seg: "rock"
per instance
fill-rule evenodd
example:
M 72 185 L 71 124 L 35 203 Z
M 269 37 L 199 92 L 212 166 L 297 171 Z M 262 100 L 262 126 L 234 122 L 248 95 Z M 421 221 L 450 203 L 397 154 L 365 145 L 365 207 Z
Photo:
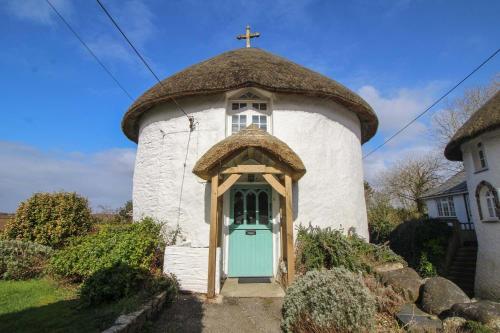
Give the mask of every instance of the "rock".
M 387 285 L 391 285 L 395 291 L 401 294 L 407 302 L 415 302 L 419 297 L 420 292 L 420 288 L 422 284 L 422 280 L 416 271 L 409 267 L 405 267 L 405 268 L 389 271 L 377 273 L 380 277 L 382 282 Z
M 415 306 L 415 304 L 405 304 L 402 308 L 396 315 L 396 317 L 401 324 L 410 332 L 415 333 L 433 333 L 440 332 L 443 326 L 441 320 L 435 316 L 429 314 L 424 312 Z
M 404 265 L 401 263 L 396 263 L 388 263 L 382 264 L 377 266 L 373 269 L 375 273 L 379 273 L 386 272 L 390 271 L 397 270 L 404 268 Z
M 466 319 L 459 317 L 449 317 L 443 320 L 443 328 L 444 332 L 459 332 L 459 329 L 466 323 Z
M 469 297 L 455 284 L 449 280 L 441 277 L 434 277 L 427 280 L 422 287 L 422 292 L 421 305 L 423 310 L 431 314 L 439 315 L 443 312 L 449 310 L 455 303 L 466 303 L 470 302 Z
M 483 324 L 492 329 L 500 331 L 500 303 L 490 301 L 482 300 L 477 302 L 467 303 L 460 303 L 453 305 L 451 310 L 453 314 L 463 317 L 467 319 L 474 320 L 479 322 Z

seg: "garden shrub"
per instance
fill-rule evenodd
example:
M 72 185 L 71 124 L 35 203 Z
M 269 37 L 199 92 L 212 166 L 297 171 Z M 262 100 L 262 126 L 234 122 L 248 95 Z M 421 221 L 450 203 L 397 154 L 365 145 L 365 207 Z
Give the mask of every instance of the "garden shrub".
M 444 269 L 444 261 L 450 237 L 452 233 L 452 228 L 444 221 L 433 219 L 421 219 L 408 221 L 400 225 L 391 233 L 390 240 L 390 246 L 392 250 L 401 256 L 407 261 L 409 266 L 413 268 L 424 277 L 430 277 L 438 274 L 442 274 Z
M 40 276 L 44 271 L 46 262 L 52 253 L 52 249 L 49 247 L 34 243 L 15 240 L 0 240 L 0 279 L 10 279 L 19 280 L 32 278 Z
M 344 267 L 351 271 L 359 271 L 370 272 L 374 266 L 384 263 L 393 262 L 404 262 L 402 258 L 393 253 L 388 246 L 372 244 L 368 243 L 357 235 L 347 236 L 340 230 L 335 230 L 330 228 L 308 227 L 299 226 L 297 234 L 297 245 L 296 268 L 298 273 L 304 273 L 311 270 L 326 268 L 330 269 L 334 267 Z
M 135 268 L 119 262 L 108 268 L 102 269 L 93 274 L 92 276 L 85 280 L 80 289 L 79 294 L 80 298 L 84 305 L 90 306 L 118 300 L 125 297 L 138 293 L 142 293 L 153 294 L 162 291 L 167 291 L 167 301 L 170 302 L 174 299 L 178 291 L 178 283 L 174 276 L 157 276 L 142 268 Z
M 85 234 L 91 229 L 92 223 L 91 213 L 87 200 L 75 193 L 61 192 L 54 193 L 37 193 L 19 205 L 14 218 L 6 226 L 5 233 L 8 238 L 29 241 L 55 248 L 60 248 L 66 244 L 69 238 Z
M 57 276 L 76 282 L 82 281 L 100 270 L 109 268 L 118 263 L 122 263 L 134 268 L 149 270 L 158 269 L 161 265 L 164 243 L 160 233 L 162 225 L 149 218 L 136 223 L 121 225 L 106 225 L 101 227 L 94 233 L 73 239 L 67 247 L 56 252 L 50 261 L 50 271 Z
M 330 270 L 311 271 L 300 277 L 288 288 L 285 296 L 282 311 L 283 318 L 281 327 L 284 332 L 362 332 L 373 324 L 376 308 L 375 299 L 363 284 L 358 276 L 344 268 L 334 268 Z

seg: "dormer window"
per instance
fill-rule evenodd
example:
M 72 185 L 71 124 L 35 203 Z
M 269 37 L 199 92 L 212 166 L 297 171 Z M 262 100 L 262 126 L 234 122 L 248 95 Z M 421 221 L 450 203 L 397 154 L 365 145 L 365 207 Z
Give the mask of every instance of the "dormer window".
M 474 156 L 474 162 L 476 170 L 477 171 L 481 171 L 487 169 L 487 161 L 485 151 L 483 144 L 480 142 L 477 144 L 476 153 Z
M 248 126 L 252 124 L 256 124 L 260 128 L 266 131 L 270 131 L 270 115 L 269 104 L 267 101 L 263 101 L 260 97 L 251 92 L 248 92 L 241 95 L 235 100 L 231 100 L 229 104 L 230 108 L 228 110 L 228 120 L 229 130 L 228 135 L 236 133 Z

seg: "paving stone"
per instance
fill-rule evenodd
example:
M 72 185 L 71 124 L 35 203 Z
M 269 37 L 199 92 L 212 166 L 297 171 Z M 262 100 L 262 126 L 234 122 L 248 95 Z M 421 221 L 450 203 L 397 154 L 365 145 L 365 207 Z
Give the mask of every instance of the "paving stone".
M 424 312 L 414 305 L 409 303 L 404 305 L 401 309 L 396 315 L 396 317 L 401 323 L 409 332 L 416 333 L 432 333 L 439 332 L 443 326 L 441 320 L 435 316 L 429 314 Z

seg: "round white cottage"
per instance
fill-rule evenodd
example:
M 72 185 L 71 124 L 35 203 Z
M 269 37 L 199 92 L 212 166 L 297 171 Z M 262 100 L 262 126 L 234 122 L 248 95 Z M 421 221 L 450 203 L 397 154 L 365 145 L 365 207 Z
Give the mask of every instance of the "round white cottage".
M 124 116 L 122 127 L 127 137 L 138 143 L 133 185 L 134 221 L 149 216 L 181 228 L 185 242 L 166 249 L 164 271 L 176 273 L 184 290 L 207 292 L 211 296 L 219 292 L 221 278 L 274 277 L 285 283 L 292 282 L 294 275 L 293 233 L 297 224 L 336 228 L 368 238 L 367 218 L 364 195 L 361 145 L 375 134 L 378 122 L 373 110 L 363 99 L 337 82 L 282 58 L 256 48 L 243 48 L 225 53 L 179 72 L 150 89 L 133 104 Z M 180 108 L 191 117 L 190 122 Z

